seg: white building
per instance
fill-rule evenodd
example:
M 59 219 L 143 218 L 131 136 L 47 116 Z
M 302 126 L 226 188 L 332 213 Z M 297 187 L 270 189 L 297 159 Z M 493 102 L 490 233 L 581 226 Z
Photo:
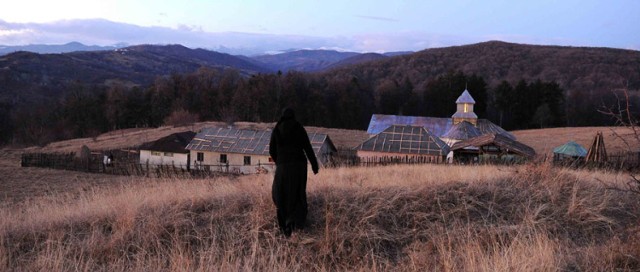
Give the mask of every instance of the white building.
M 187 131 L 189 132 L 176 133 L 166 136 L 155 141 L 143 144 L 140 148 L 140 163 L 148 165 L 152 167 L 160 165 L 171 165 L 185 169 L 190 169 L 190 152 L 185 148 L 195 135 L 195 132 Z
M 231 128 L 212 127 L 201 130 L 186 147 L 190 152 L 192 162 L 196 168 L 217 171 L 239 173 L 246 174 L 260 172 L 269 172 L 275 170 L 275 165 L 269 154 L 269 144 L 272 130 L 246 130 Z M 337 151 L 328 135 L 317 133 L 308 133 L 309 138 L 319 163 L 325 165 L 330 162 L 333 155 Z

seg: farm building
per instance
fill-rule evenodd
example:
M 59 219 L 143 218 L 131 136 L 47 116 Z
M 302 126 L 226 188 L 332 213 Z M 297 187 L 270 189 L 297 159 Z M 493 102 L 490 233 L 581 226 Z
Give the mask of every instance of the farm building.
M 140 164 L 147 164 L 151 166 L 160 165 L 171 165 L 186 169 L 190 169 L 190 152 L 185 148 L 195 135 L 195 132 L 188 131 L 188 132 L 175 133 L 159 139 L 155 141 L 143 144 L 140 148 Z
M 490 161 L 513 162 L 518 162 L 524 159 L 532 158 L 535 154 L 535 150 L 531 147 L 509 138 L 501 134 L 491 133 L 457 142 L 451 146 L 451 151 L 454 151 L 454 156 L 458 161 L 465 162 L 485 162 Z
M 443 162 L 449 151 L 449 147 L 446 143 L 423 127 L 406 125 L 393 125 L 364 142 L 356 148 L 358 157 L 361 162 L 383 162 L 388 161 L 409 162 L 413 161 L 418 162 Z
M 494 133 L 501 134 L 509 138 L 514 139 L 516 137 L 499 126 L 486 119 L 479 119 L 473 111 L 473 106 L 475 102 L 466 89 L 461 96 L 456 100 L 457 110 L 450 118 L 413 116 L 406 116 L 373 114 L 367 131 L 371 136 L 379 133 L 392 125 L 407 125 L 425 127 L 429 132 L 438 137 L 443 138 L 447 135 L 449 140 L 463 140 L 471 136 L 476 134 L 475 130 L 471 132 L 466 124 L 458 125 L 461 123 L 467 122 L 477 129 L 480 134 Z M 455 131 L 462 131 L 467 133 L 460 133 Z
M 270 157 L 269 152 L 269 143 L 272 131 L 270 130 L 246 130 L 231 128 L 225 128 L 213 127 L 211 128 L 206 128 L 199 132 L 187 146 L 186 149 L 190 150 L 191 157 L 196 167 L 208 169 L 214 171 L 219 171 L 241 173 L 245 174 L 263 171 L 272 171 L 274 168 L 274 163 Z M 317 133 L 308 133 L 309 138 L 319 163 L 325 165 L 331 162 L 333 154 L 337 151 L 328 135 Z
M 408 116 L 373 114 L 367 132 L 371 135 L 376 135 L 395 125 L 405 126 L 422 127 L 432 135 L 445 143 L 451 148 L 461 141 L 465 141 L 469 143 L 480 144 L 484 146 L 467 146 L 458 152 L 447 154 L 447 161 L 452 162 L 456 154 L 463 156 L 486 154 L 492 148 L 490 143 L 486 143 L 482 142 L 489 137 L 497 142 L 493 146 L 499 146 L 508 140 L 510 145 L 520 146 L 522 150 L 534 150 L 529 147 L 516 141 L 516 137 L 499 126 L 486 119 L 479 119 L 474 110 L 475 101 L 466 88 L 456 101 L 457 109 L 451 118 Z M 511 154 L 517 156 L 522 155 L 529 158 L 527 151 L 522 154 L 518 153 Z M 482 138 L 477 139 L 485 135 L 493 135 Z M 470 150 L 476 150 L 473 152 L 465 152 Z M 488 150 L 482 150 L 483 147 Z
M 563 145 L 557 147 L 553 149 L 554 158 L 554 162 L 559 162 L 572 163 L 582 161 L 587 155 L 587 150 L 583 147 L 577 143 L 573 141 L 569 141 L 569 142 Z

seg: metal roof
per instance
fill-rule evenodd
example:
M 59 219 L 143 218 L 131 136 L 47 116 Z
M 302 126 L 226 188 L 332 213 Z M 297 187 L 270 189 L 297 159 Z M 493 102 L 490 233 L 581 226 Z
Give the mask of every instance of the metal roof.
M 459 140 L 463 140 L 475 137 L 482 135 L 479 129 L 472 124 L 466 121 L 461 122 L 452 126 L 448 132 L 441 136 L 441 138 L 445 138 Z
M 494 145 L 506 150 L 511 153 L 513 153 L 528 157 L 533 157 L 535 154 L 535 150 L 532 148 L 524 144 L 509 138 L 501 134 L 485 134 L 480 136 L 461 141 L 454 144 L 451 148 L 453 151 L 470 147 L 479 147 L 487 145 Z
M 429 132 L 438 137 L 442 137 L 452 128 L 453 124 L 452 118 L 425 117 L 415 116 L 401 116 L 393 115 L 373 114 L 367 131 L 368 134 L 377 134 L 383 131 L 387 128 L 393 125 L 407 125 L 425 127 Z M 478 119 L 476 128 L 483 134 L 494 133 L 501 134 L 513 140 L 517 139 L 513 135 L 486 119 Z
M 269 145 L 272 129 L 264 130 L 246 130 L 233 128 L 215 127 L 210 127 L 201 130 L 185 148 L 189 150 L 204 151 L 227 153 L 252 154 L 269 156 Z M 325 142 L 329 145 L 331 149 L 336 150 L 328 135 L 319 133 L 307 133 L 313 149 L 317 157 L 322 146 Z
M 185 146 L 187 146 L 197 133 L 190 131 L 186 131 L 188 132 L 175 133 L 164 137 L 152 142 L 145 143 L 140 146 L 140 150 L 145 150 L 165 152 L 180 153 L 189 153 L 189 150 L 185 149 Z
M 475 104 L 475 101 L 467 90 L 465 89 L 461 95 L 457 98 L 456 103 L 458 104 L 462 103 L 466 103 Z
M 443 141 L 423 127 L 419 126 L 399 125 L 394 125 L 389 127 L 382 132 L 367 140 L 357 147 L 357 150 L 382 152 L 425 155 L 446 155 L 449 151 L 449 146 Z
M 587 153 L 587 150 L 583 147 L 577 143 L 573 141 L 569 141 L 569 142 L 561 146 L 559 146 L 553 149 L 553 153 L 562 154 L 574 157 L 586 157 Z

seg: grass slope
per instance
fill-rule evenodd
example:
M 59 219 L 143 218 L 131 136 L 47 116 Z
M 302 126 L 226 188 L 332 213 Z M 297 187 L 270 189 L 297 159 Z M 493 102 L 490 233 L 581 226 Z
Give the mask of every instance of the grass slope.
M 270 197 L 271 174 L 199 180 L 151 179 L 118 177 L 111 186 L 48 195 L 0 206 L 0 270 L 164 271 L 311 270 L 332 271 L 341 270 L 500 271 L 636 271 L 640 269 L 640 197 L 626 192 L 604 188 L 621 185 L 629 178 L 624 174 L 565 170 L 534 164 L 515 167 L 422 165 L 360 168 L 323 169 L 319 175 L 310 176 L 308 195 L 310 211 L 308 228 L 288 240 L 279 234 L 275 222 L 275 210 Z M 79 183 L 91 177 L 77 177 Z

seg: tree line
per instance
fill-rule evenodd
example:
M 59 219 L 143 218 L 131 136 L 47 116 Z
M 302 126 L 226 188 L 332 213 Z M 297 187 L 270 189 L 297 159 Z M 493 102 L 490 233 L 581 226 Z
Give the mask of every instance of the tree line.
M 467 75 L 459 71 L 451 71 L 417 86 L 407 76 L 399 80 L 384 78 L 373 80 L 364 80 L 349 74 L 336 75 L 310 74 L 292 71 L 286 73 L 258 74 L 247 77 L 232 69 L 220 70 L 201 68 L 194 73 L 158 77 L 154 83 L 146 87 L 117 84 L 109 86 L 89 86 L 75 83 L 68 86 L 62 98 L 27 107 L 15 108 L 0 103 L 1 139 L 4 143 L 25 144 L 44 144 L 51 141 L 73 138 L 96 136 L 106 131 L 137 127 L 157 127 L 163 125 L 179 125 L 193 122 L 216 120 L 231 123 L 236 121 L 267 122 L 276 122 L 282 108 L 289 106 L 295 109 L 298 118 L 304 125 L 353 129 L 366 129 L 373 113 L 417 116 L 450 117 L 456 110 L 455 100 L 466 88 L 476 101 L 475 112 L 479 117 L 488 119 L 508 130 L 562 126 L 566 125 L 567 113 L 564 90 L 556 83 L 540 81 L 528 82 L 522 79 L 514 84 L 504 81 L 496 86 L 488 86 L 482 77 L 475 75 Z

